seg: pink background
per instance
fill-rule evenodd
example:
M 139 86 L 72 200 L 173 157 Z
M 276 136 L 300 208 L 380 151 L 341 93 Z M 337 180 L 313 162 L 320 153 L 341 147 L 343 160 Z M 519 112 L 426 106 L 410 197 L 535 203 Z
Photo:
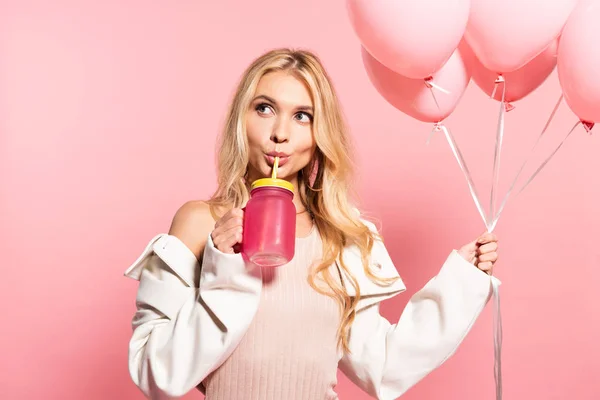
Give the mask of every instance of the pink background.
M 0 384 L 3 399 L 142 399 L 127 373 L 127 350 L 136 284 L 121 275 L 153 235 L 167 230 L 173 213 L 187 199 L 208 197 L 214 187 L 213 149 L 235 81 L 252 58 L 273 47 L 290 45 L 315 50 L 322 58 L 337 87 L 359 152 L 359 183 L 365 209 L 382 221 L 389 249 L 409 292 L 383 305 L 383 314 L 395 321 L 409 297 L 435 274 L 448 252 L 484 231 L 466 184 L 442 135 L 424 145 L 431 126 L 412 120 L 389 106 L 371 86 L 361 64 L 359 43 L 348 22 L 343 1 L 127 1 L 54 1 L 4 1 L 0 13 L 0 206 L 2 230 L 2 348 Z M 509 204 L 497 229 L 502 249 L 496 275 L 504 282 L 501 288 L 504 331 L 504 391 L 506 399 L 600 399 L 600 314 L 597 303 L 600 280 L 600 178 L 600 131 L 588 136 L 580 128 L 528 190 Z M 492 399 L 494 395 L 491 304 L 454 357 L 403 396 L 407 399 Z M 447 125 L 453 130 L 482 192 L 489 192 L 497 105 L 473 84 Z M 546 120 L 561 90 L 554 73 L 544 86 L 508 113 L 501 193 Z M 577 120 L 563 104 L 535 162 L 539 162 Z M 368 398 L 340 375 L 339 393 L 342 400 Z

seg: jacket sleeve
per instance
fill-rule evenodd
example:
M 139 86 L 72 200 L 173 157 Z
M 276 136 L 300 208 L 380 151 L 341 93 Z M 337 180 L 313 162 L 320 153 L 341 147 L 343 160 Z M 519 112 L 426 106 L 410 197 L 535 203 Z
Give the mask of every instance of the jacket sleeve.
M 496 280 L 465 260 L 454 250 L 448 257 L 438 274 L 410 299 L 396 324 L 392 324 L 379 313 L 379 302 L 372 301 L 370 305 L 359 310 L 351 327 L 349 342 L 350 354 L 345 354 L 340 361 L 340 369 L 352 381 L 366 392 L 378 399 L 394 399 L 400 396 L 452 356 L 469 331 L 490 298 L 492 291 L 492 280 Z
M 139 280 L 136 298 L 136 312 L 132 321 L 133 332 L 129 345 L 129 371 L 132 379 L 149 399 L 166 399 L 183 395 L 200 384 L 206 376 L 222 364 L 238 344 L 252 320 L 258 306 L 262 284 L 259 268 L 253 269 L 245 263 L 240 254 L 225 254 L 216 249 L 209 236 L 201 266 L 192 252 L 176 236 L 161 234 L 154 238 L 135 262 L 125 271 L 125 276 Z

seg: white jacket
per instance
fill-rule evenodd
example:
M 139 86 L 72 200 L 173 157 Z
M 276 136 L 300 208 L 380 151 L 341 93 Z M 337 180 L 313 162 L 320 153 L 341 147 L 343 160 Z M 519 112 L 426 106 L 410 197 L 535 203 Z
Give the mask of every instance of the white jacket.
M 237 346 L 250 324 L 258 307 L 262 284 L 260 268 L 252 268 L 246 265 L 240 254 L 225 254 L 216 249 L 209 235 L 201 266 L 191 251 L 176 236 L 161 234 L 153 238 L 139 257 L 125 272 L 126 276 L 140 281 L 136 298 L 137 311 L 132 321 L 133 331 L 129 346 L 129 369 L 132 380 L 149 399 L 165 399 L 181 396 L 198 386 L 208 375 L 222 364 Z M 454 249 L 436 276 L 411 298 L 397 323 L 393 325 L 379 314 L 379 303 L 404 291 L 405 287 L 400 278 L 393 286 L 383 287 L 372 282 L 365 274 L 357 247 L 347 247 L 342 254 L 346 264 L 359 282 L 361 297 L 349 340 L 351 355 L 343 355 L 338 366 L 355 384 L 377 399 L 396 399 L 452 355 L 469 331 L 491 296 L 491 281 L 496 280 L 465 261 Z M 377 240 L 370 259 L 381 277 L 397 277 L 398 273 L 383 243 Z M 346 276 L 342 274 L 347 290 L 354 294 Z M 373 223 L 363 221 L 374 231 Z

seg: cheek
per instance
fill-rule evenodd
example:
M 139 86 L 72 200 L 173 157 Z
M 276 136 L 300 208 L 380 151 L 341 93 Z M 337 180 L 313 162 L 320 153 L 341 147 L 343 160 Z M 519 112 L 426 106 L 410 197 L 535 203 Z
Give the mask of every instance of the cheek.
M 246 120 L 246 133 L 248 140 L 249 147 L 251 152 L 257 150 L 262 151 L 264 144 L 270 140 L 270 135 L 271 129 L 270 125 L 271 123 L 270 119 L 266 118 L 262 118 L 255 115 L 253 116 L 249 116 Z
M 254 117 L 250 116 L 246 118 L 246 133 L 248 141 L 251 146 L 255 144 L 260 141 L 260 132 L 261 130 L 258 121 Z
M 296 144 L 295 142 L 294 150 L 297 156 L 296 158 L 297 164 L 295 166 L 298 170 L 303 168 L 310 163 L 311 160 L 316 149 L 316 144 L 312 134 L 310 127 L 307 131 L 298 134 Z
M 298 136 L 298 140 L 296 146 L 296 150 L 300 153 L 307 153 L 312 154 L 316 147 L 316 144 L 312 133 L 312 129 L 306 127 L 303 132 L 299 132 Z

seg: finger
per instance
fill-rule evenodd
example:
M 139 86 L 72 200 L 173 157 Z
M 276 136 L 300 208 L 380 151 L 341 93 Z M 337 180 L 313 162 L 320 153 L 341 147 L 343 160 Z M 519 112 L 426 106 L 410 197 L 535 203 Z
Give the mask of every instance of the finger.
M 495 242 L 498 240 L 497 239 L 496 235 L 490 232 L 487 232 L 483 234 L 476 240 L 477 244 L 486 244 L 491 242 Z
M 243 218 L 244 214 L 244 211 L 240 208 L 232 208 L 234 209 L 230 210 L 230 215 L 233 217 L 238 217 Z
M 233 216 L 233 215 L 226 221 L 224 221 L 220 228 L 222 232 L 226 232 L 233 228 L 238 227 L 242 227 L 243 225 L 243 218 L 238 216 Z
M 241 226 L 234 226 L 226 230 L 222 227 L 221 230 L 217 236 L 217 240 L 221 243 L 225 242 L 230 238 L 238 233 L 242 233 L 243 231 L 243 227 Z
M 229 230 L 222 235 L 222 239 L 220 239 L 220 244 L 217 248 L 223 252 L 228 253 L 234 253 L 233 248 L 237 243 L 241 243 L 243 238 L 243 229 L 240 227 L 234 227 Z
M 479 269 L 488 272 L 486 271 L 491 271 L 493 267 L 493 263 L 488 261 L 486 262 L 480 262 L 476 265 Z
M 480 246 L 478 249 L 478 254 L 483 254 L 492 252 L 497 251 L 498 247 L 498 243 L 496 242 L 492 242 Z
M 217 245 L 215 245 L 216 249 L 222 252 L 222 253 L 229 254 L 233 253 L 233 247 L 232 240 L 229 236 L 225 238 L 221 238 Z
M 230 211 L 228 211 L 219 218 L 215 223 L 215 228 L 217 228 L 221 226 L 228 218 L 230 214 L 231 209 Z
M 215 227 L 219 227 L 225 224 L 232 218 L 238 217 L 243 219 L 244 211 L 238 208 L 233 208 L 228 211 L 215 223 Z
M 227 222 L 231 217 L 233 210 L 232 208 L 225 213 L 216 221 L 215 226 L 220 226 Z
M 212 232 L 213 243 L 217 248 L 221 247 L 228 241 L 230 237 L 236 233 L 239 228 L 240 232 L 243 228 L 238 226 L 229 228 L 230 229 L 225 229 L 223 225 L 219 228 Z
M 497 261 L 498 257 L 498 254 L 495 252 L 489 252 L 491 253 L 486 253 L 479 256 L 479 261 L 482 262 L 489 262 L 493 263 Z
M 466 246 L 463 246 L 462 248 L 458 250 L 458 254 L 464 259 L 468 262 L 472 264 L 475 264 L 475 260 L 476 254 L 474 251 L 469 251 Z
M 465 249 L 470 252 L 476 253 L 478 246 L 476 239 L 475 241 L 473 241 L 464 246 Z
M 466 256 L 471 257 L 477 253 L 478 246 L 475 240 L 471 242 L 466 244 L 460 248 L 460 252 L 463 254 L 468 255 Z
M 238 226 L 243 226 L 243 217 L 240 217 L 231 213 L 224 216 L 220 221 L 219 219 L 219 224 L 215 226 L 213 237 L 220 235 L 232 228 Z
M 242 243 L 243 239 L 243 234 L 241 230 L 242 229 L 237 229 L 228 240 L 227 244 L 228 246 L 227 250 L 231 252 L 231 253 L 235 253 L 235 247 Z
M 238 242 L 241 242 L 243 235 L 243 228 L 240 224 L 240 226 L 234 226 L 225 232 L 224 235 L 225 236 L 229 238 L 232 237 L 239 238 Z

